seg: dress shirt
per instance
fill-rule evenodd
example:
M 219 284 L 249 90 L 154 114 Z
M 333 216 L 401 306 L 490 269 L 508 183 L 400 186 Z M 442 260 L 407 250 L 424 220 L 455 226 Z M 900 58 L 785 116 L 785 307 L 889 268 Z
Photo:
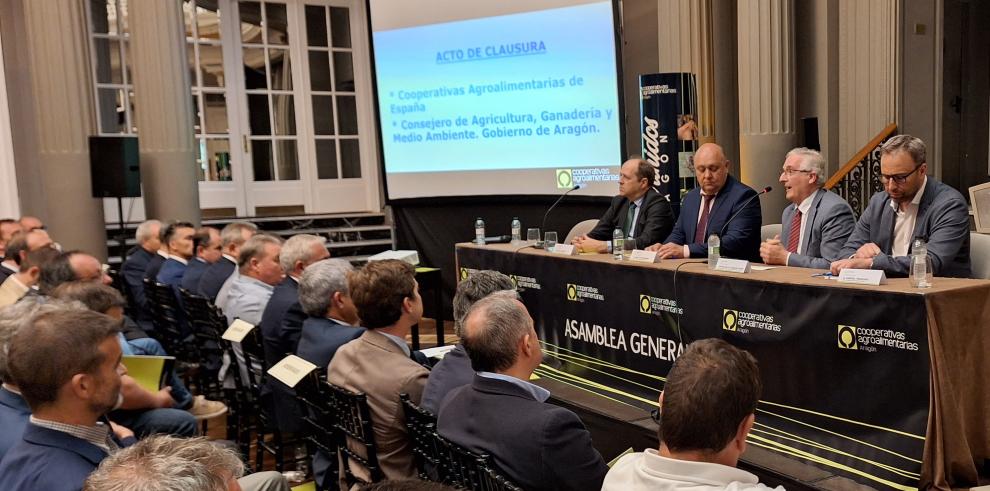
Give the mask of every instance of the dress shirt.
M 76 425 L 40 419 L 32 415 L 29 420 L 33 424 L 56 431 L 62 432 L 83 440 L 111 454 L 120 449 L 119 445 L 113 440 L 109 425 L 99 421 L 94 426 Z
M 905 209 L 901 211 L 899 206 L 894 200 L 890 200 L 890 206 L 894 210 L 896 217 L 894 228 L 893 240 L 891 244 L 891 255 L 895 257 L 908 255 L 913 238 L 920 203 L 924 193 L 927 182 L 927 175 L 921 186 L 910 203 L 906 205 Z
M 505 381 L 513 384 L 525 390 L 532 395 L 535 400 L 539 402 L 545 402 L 550 397 L 551 393 L 546 389 L 526 381 L 508 375 L 490 372 L 483 372 L 477 372 L 477 376 Z
M 383 331 L 378 331 L 384 335 L 402 349 L 406 356 L 411 357 L 411 351 L 405 340 L 403 338 L 387 333 Z
M 797 250 L 797 253 L 800 254 L 804 252 L 804 245 L 803 241 L 807 224 L 808 214 L 813 203 L 817 190 L 803 200 L 797 207 L 801 214 L 801 223 L 799 233 L 799 238 Z M 788 252 L 785 261 L 785 265 L 789 265 L 790 252 Z M 786 250 L 787 244 L 783 244 Z
M 645 194 L 631 203 L 635 206 L 634 211 L 629 229 L 627 236 L 630 237 L 635 237 L 635 229 L 638 217 L 645 199 L 646 195 Z
M 708 196 L 701 192 L 701 198 L 699 207 L 698 218 L 696 225 L 700 223 L 701 218 L 705 210 L 705 205 L 706 201 L 703 197 Z M 708 202 L 708 210 L 710 215 L 713 208 L 718 195 L 717 192 Z M 683 258 L 691 258 L 689 244 L 683 244 Z M 704 239 L 707 240 L 707 237 Z
M 173 259 L 179 262 L 184 265 L 188 265 L 188 260 L 180 256 L 169 254 L 166 259 Z

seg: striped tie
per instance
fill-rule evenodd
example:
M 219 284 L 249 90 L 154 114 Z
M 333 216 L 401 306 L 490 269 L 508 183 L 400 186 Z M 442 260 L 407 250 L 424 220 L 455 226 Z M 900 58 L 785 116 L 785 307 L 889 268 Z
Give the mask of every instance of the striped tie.
M 797 253 L 800 239 L 800 233 L 802 217 L 802 212 L 798 209 L 793 216 L 790 228 L 786 251 L 793 253 Z

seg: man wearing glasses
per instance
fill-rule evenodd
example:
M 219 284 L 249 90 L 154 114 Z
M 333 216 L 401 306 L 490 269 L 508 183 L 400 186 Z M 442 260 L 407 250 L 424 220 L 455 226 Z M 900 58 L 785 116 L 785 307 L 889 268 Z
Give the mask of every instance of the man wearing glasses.
M 855 220 L 851 207 L 841 197 L 822 188 L 824 181 L 824 158 L 819 152 L 803 147 L 794 149 L 787 153 L 779 180 L 783 185 L 786 197 L 792 203 L 783 210 L 781 235 L 765 241 L 760 245 L 760 255 L 765 263 L 809 268 L 828 269 L 832 261 L 844 256 L 838 255 L 855 227 Z
M 932 264 L 934 276 L 969 277 L 971 269 L 969 246 L 970 242 L 968 209 L 963 196 L 956 190 L 926 175 L 926 146 L 920 139 L 907 135 L 899 135 L 888 140 L 881 148 L 881 177 L 885 190 L 874 194 L 855 229 L 840 253 L 840 257 L 847 257 L 830 264 L 833 275 L 846 268 L 881 269 L 889 276 L 906 277 L 909 272 L 912 241 L 919 236 L 927 241 L 927 252 Z

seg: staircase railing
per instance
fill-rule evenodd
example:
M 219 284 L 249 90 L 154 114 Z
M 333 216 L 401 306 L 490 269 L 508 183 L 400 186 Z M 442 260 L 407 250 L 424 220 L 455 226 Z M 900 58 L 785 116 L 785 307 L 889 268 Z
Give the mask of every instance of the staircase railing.
M 885 141 L 897 133 L 897 127 L 895 123 L 890 123 L 863 147 L 841 168 L 826 181 L 824 187 L 833 191 L 849 203 L 858 218 L 867 205 L 871 196 L 875 193 L 884 189 L 881 181 L 880 162 L 880 149 Z

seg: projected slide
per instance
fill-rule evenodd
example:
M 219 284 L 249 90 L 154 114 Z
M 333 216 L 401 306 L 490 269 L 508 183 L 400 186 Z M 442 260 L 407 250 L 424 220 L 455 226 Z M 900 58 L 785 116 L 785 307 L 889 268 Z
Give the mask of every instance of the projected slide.
M 373 35 L 381 133 L 390 196 L 394 198 L 439 195 L 494 194 L 554 194 L 565 185 L 558 170 L 566 170 L 568 182 L 585 182 L 594 194 L 615 195 L 618 167 L 622 160 L 612 8 L 610 1 L 376 31 Z

